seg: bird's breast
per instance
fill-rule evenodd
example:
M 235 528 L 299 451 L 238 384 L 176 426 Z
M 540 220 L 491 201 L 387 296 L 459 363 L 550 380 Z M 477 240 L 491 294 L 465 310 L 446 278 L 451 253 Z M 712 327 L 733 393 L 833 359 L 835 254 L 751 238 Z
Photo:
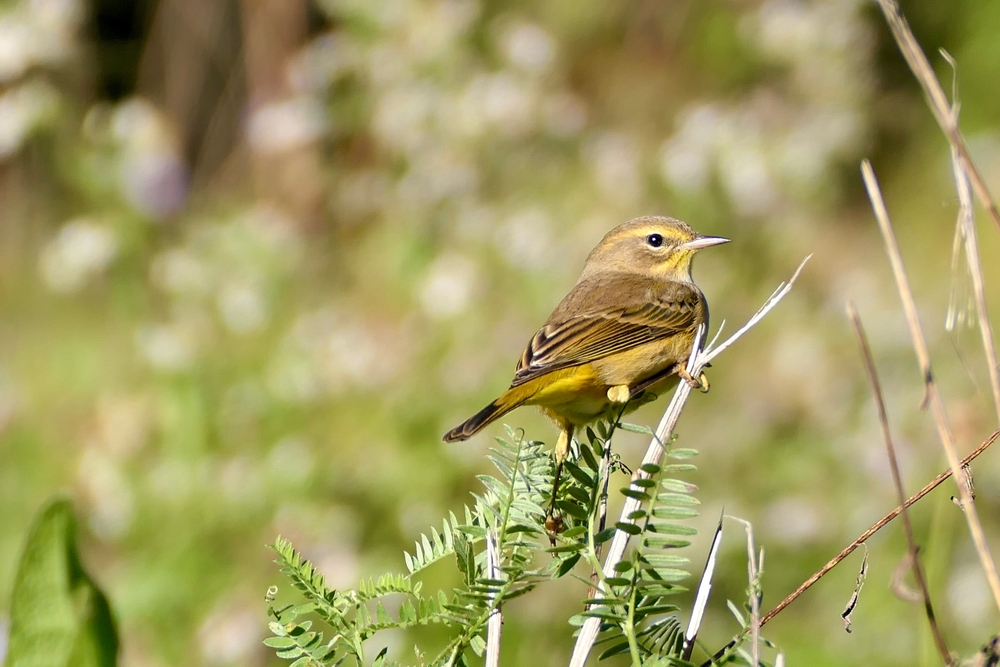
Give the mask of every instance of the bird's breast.
M 596 361 L 592 363 L 595 374 L 600 382 L 608 386 L 625 385 L 632 386 L 678 363 L 686 360 L 690 354 L 693 337 L 688 335 L 674 335 L 626 350 Z

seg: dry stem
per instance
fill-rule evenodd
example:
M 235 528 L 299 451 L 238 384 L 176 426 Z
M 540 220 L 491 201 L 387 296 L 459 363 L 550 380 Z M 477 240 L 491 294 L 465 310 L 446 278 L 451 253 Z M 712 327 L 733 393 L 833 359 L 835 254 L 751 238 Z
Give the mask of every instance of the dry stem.
M 500 609 L 498 607 L 491 612 L 488 621 L 485 667 L 499 667 L 500 645 L 503 621 Z M 500 580 L 501 572 L 499 565 L 499 552 L 496 535 L 490 529 L 486 535 L 486 555 L 487 577 L 492 580 Z
M 760 627 L 764 626 L 860 546 L 901 513 L 904 508 L 909 508 L 954 474 L 951 467 L 938 475 L 904 503 L 887 514 L 859 536 L 799 586 L 770 611 L 761 618 Z M 1000 429 L 998 429 L 961 461 L 962 467 L 967 466 L 987 449 L 1000 435 Z M 710 667 L 713 661 L 720 658 L 743 637 L 741 633 L 713 655 L 712 659 L 703 663 L 701 667 Z
M 926 615 L 936 647 L 946 665 L 953 666 L 954 662 L 937 622 L 923 568 L 918 555 L 918 547 L 915 540 L 909 515 L 905 506 L 906 498 L 888 420 L 884 398 L 869 344 L 856 309 L 853 303 L 849 303 L 847 309 L 861 352 L 866 372 L 871 386 L 877 414 L 885 443 L 895 486 L 900 504 L 904 531 L 908 546 L 909 560 L 920 591 Z
M 982 526 L 968 486 L 962 483 L 961 465 L 956 452 L 954 441 L 942 401 L 932 374 L 928 349 L 919 321 L 912 293 L 898 247 L 879 187 L 870 163 L 866 160 L 862 164 L 862 171 L 865 183 L 890 259 L 900 295 L 904 305 L 914 347 L 925 382 L 926 398 L 930 404 L 940 439 L 958 486 L 961 504 L 978 554 L 996 604 L 1000 610 L 1000 577 L 986 541 Z
M 706 332 L 703 327 L 699 327 L 686 368 L 693 377 L 698 377 L 705 366 L 761 320 L 788 292 L 810 257 L 806 257 L 787 283 L 782 283 L 765 303 L 745 325 L 718 346 L 709 345 L 701 350 L 701 342 Z M 642 468 L 647 464 L 659 465 L 665 454 L 664 443 L 668 443 L 691 390 L 687 382 L 679 382 L 672 399 L 662 417 L 641 464 L 633 475 L 633 480 L 651 477 Z M 580 629 L 570 663 L 570 667 L 583 667 L 599 633 L 601 620 L 595 617 L 588 617 Z M 623 557 L 631 536 L 625 531 L 617 530 L 610 544 L 603 570 L 606 578 L 614 576 L 614 567 Z M 629 497 L 625 501 L 619 521 L 623 523 L 635 523 L 628 517 L 642 505 L 639 500 Z M 595 597 L 604 595 L 602 582 Z M 636 490 L 643 490 L 633 485 Z
M 988 366 L 995 411 L 1000 423 L 1000 369 L 992 330 L 988 315 L 985 289 L 974 218 L 974 213 L 968 174 L 956 150 L 952 148 L 952 157 L 953 171 L 960 204 L 960 208 L 958 224 L 961 229 L 964 240 L 964 246 L 972 281 L 974 298 L 982 341 Z
M 960 158 L 970 177 L 971 183 L 982 205 L 987 209 L 999 230 L 1000 228 L 1000 214 L 981 175 L 972 160 L 963 136 L 958 128 L 957 117 L 952 111 L 945 94 L 930 65 L 903 16 L 896 0 L 877 0 L 903 56 L 925 93 L 930 109 L 949 142 Z

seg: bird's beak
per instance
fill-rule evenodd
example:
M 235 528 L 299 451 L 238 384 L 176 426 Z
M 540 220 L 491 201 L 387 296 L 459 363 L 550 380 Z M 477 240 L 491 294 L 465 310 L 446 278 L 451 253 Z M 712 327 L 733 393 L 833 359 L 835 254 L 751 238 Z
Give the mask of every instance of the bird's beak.
M 730 242 L 730 239 L 724 237 L 710 236 L 699 236 L 694 239 L 683 244 L 679 247 L 690 250 L 699 250 L 705 248 Z

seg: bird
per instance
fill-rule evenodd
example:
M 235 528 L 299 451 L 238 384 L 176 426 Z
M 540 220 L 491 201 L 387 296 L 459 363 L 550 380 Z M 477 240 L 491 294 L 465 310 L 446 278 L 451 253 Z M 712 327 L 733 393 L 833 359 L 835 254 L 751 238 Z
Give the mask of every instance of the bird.
M 491 423 L 523 405 L 535 405 L 561 429 L 554 451 L 556 465 L 549 518 L 553 517 L 560 470 L 568 454 L 575 430 L 592 422 L 639 407 L 639 399 L 671 389 L 681 378 L 694 388 L 708 387 L 705 377 L 692 378 L 685 368 L 699 325 L 708 326 L 709 314 L 707 299 L 691 279 L 692 258 L 699 250 L 729 242 L 728 237 L 700 235 L 683 221 L 663 216 L 642 216 L 611 229 L 587 257 L 579 279 L 529 341 L 518 362 L 509 388 L 490 404 L 442 436 L 447 443 L 467 440 Z

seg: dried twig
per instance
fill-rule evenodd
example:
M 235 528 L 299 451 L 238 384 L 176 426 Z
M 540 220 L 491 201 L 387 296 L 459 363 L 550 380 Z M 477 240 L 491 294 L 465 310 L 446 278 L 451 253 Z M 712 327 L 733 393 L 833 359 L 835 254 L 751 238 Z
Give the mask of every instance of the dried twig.
M 980 202 L 987 210 L 997 226 L 1000 230 L 1000 213 L 993 201 L 984 180 L 972 160 L 963 136 L 958 127 L 957 116 L 952 113 L 951 106 L 925 55 L 921 49 L 898 5 L 897 0 L 877 0 L 896 42 L 908 65 L 924 91 L 931 111 L 952 147 L 956 151 L 969 175 L 973 187 Z
M 503 621 L 500 609 L 498 605 L 490 614 L 488 621 L 485 667 L 499 667 L 500 645 Z M 492 530 L 488 530 L 486 534 L 486 563 L 487 577 L 491 580 L 498 580 L 502 577 L 499 563 L 499 551 L 496 536 Z
M 758 555 L 756 550 L 752 524 L 748 521 L 737 517 L 728 517 L 740 523 L 745 527 L 747 541 L 748 575 L 749 586 L 748 591 L 751 615 L 750 619 L 751 653 L 753 666 L 760 665 L 760 603 L 761 595 L 760 578 L 763 566 L 764 551 L 762 547 Z
M 705 334 L 703 327 L 699 327 L 686 368 L 692 377 L 698 377 L 705 366 L 761 320 L 788 292 L 811 255 L 804 259 L 788 282 L 780 285 L 765 303 L 745 325 L 716 347 L 708 346 L 701 348 L 701 343 Z M 659 465 L 665 454 L 663 443 L 668 443 L 691 390 L 687 382 L 679 382 L 672 399 L 662 417 L 641 464 L 633 475 L 633 481 L 651 477 L 642 468 L 647 464 Z M 579 631 L 569 667 L 583 667 L 599 633 L 601 621 L 598 617 L 588 617 Z M 617 530 L 610 544 L 603 570 L 606 577 L 614 577 L 614 568 L 623 557 L 631 536 L 623 530 Z M 620 523 L 635 523 L 628 517 L 640 508 L 641 502 L 635 498 L 629 497 L 625 501 L 620 517 Z M 596 597 L 603 596 L 603 584 L 600 585 Z M 641 487 L 631 486 L 638 491 L 642 491 Z
M 932 375 L 928 348 L 919 321 L 913 296 L 897 244 L 879 187 L 870 163 L 866 160 L 862 164 L 862 171 L 865 183 L 890 259 L 900 295 L 903 302 L 914 347 L 924 379 L 926 398 L 929 402 L 940 439 L 959 489 L 959 496 L 969 529 L 996 604 L 1000 610 L 1000 576 L 988 547 L 979 517 L 968 487 L 962 483 L 961 465 L 956 452 L 954 440 L 943 404 Z
M 1000 423 L 1000 368 L 991 325 L 989 320 L 983 275 L 974 220 L 974 213 L 969 178 L 963 162 L 956 150 L 952 147 L 952 159 L 953 171 L 960 204 L 958 225 L 964 239 L 965 252 L 971 276 L 974 299 L 981 336 L 986 358 L 996 414 Z
M 865 369 L 872 390 L 877 415 L 885 442 L 892 475 L 899 502 L 902 507 L 902 523 L 908 546 L 909 560 L 920 591 L 926 615 L 936 647 L 945 664 L 951 666 L 954 662 L 946 644 L 936 619 L 925 575 L 919 559 L 918 548 L 914 536 L 909 514 L 905 507 L 906 496 L 894 447 L 882 390 L 868 341 L 855 306 L 851 303 L 846 307 L 860 348 Z
M 867 545 L 863 543 L 864 553 L 862 564 L 856 579 L 856 585 L 847 605 L 841 615 L 847 633 L 851 633 L 851 629 L 852 623 L 851 618 L 859 600 L 861 591 L 866 580 L 868 571 L 868 552 Z
M 761 618 L 760 627 L 764 626 L 860 546 L 901 513 L 904 508 L 908 508 L 917 502 L 946 480 L 952 476 L 952 469 L 949 468 L 938 475 L 904 503 L 887 514 L 865 531 L 787 596 L 777 605 Z M 1000 437 L 999 428 L 961 461 L 962 466 L 967 466 L 981 454 Z M 713 661 L 718 660 L 742 638 L 740 634 L 715 653 L 711 659 L 703 663 L 701 667 L 709 667 Z

